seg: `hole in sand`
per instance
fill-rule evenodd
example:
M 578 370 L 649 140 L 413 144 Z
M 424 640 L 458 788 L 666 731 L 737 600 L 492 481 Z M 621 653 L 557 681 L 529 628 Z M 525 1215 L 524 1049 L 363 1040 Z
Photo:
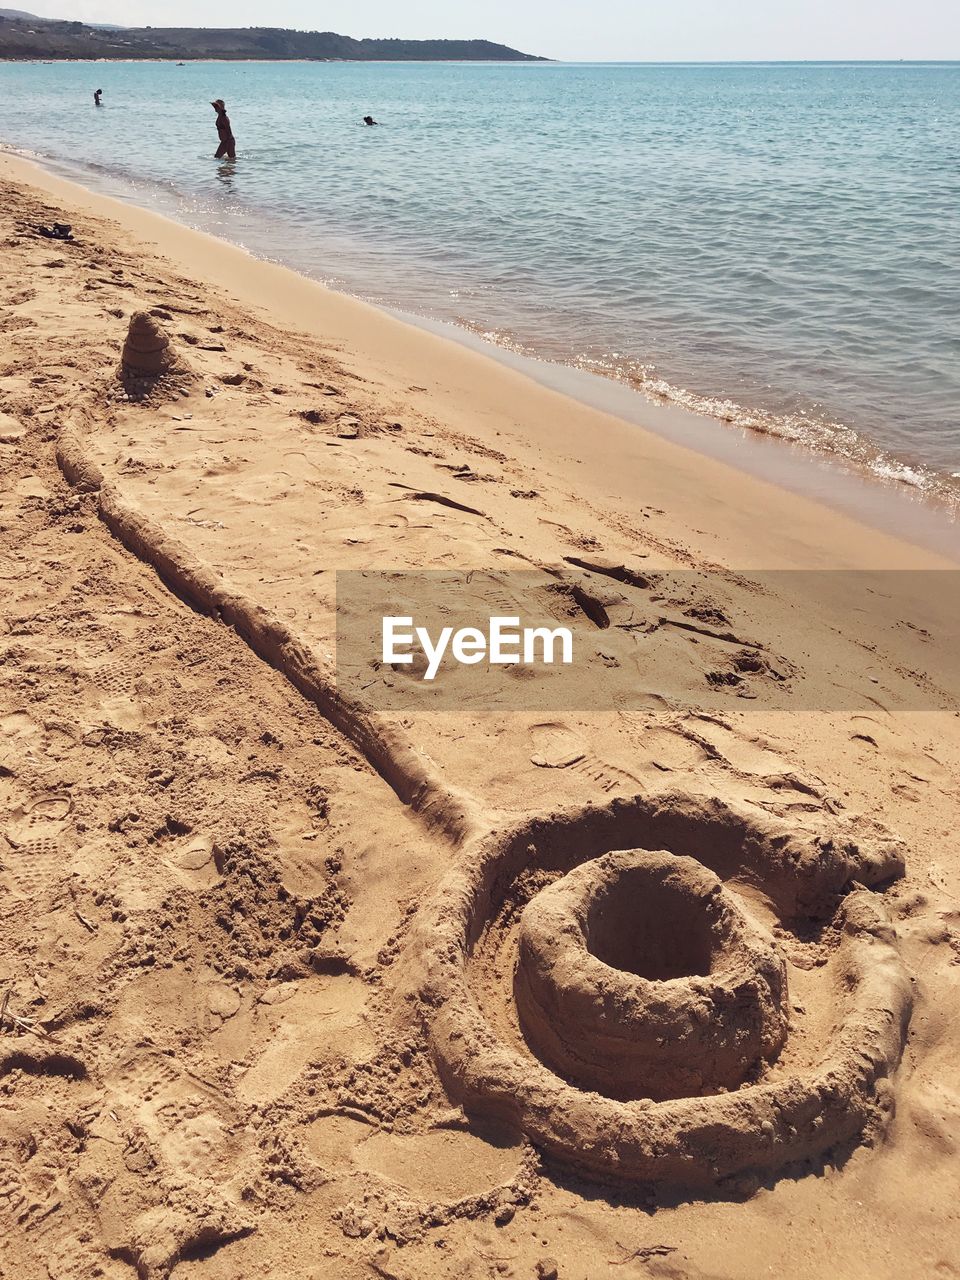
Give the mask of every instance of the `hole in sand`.
M 653 876 L 647 866 L 624 867 L 615 879 L 604 885 L 589 905 L 585 933 L 587 948 L 595 957 L 612 968 L 655 981 L 710 974 L 716 940 L 711 931 L 702 896 L 690 892 L 677 876 Z

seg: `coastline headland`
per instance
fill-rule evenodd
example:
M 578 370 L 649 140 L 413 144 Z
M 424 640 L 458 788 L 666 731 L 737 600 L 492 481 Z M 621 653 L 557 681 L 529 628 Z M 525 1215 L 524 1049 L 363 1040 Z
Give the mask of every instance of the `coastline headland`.
M 453 40 L 357 39 L 332 32 L 302 31 L 266 27 L 232 28 L 99 27 L 78 22 L 0 16 L 0 58 L 24 60 L 129 60 L 177 60 L 274 61 L 297 60 L 326 61 L 484 61 L 534 62 L 545 60 L 488 40 Z

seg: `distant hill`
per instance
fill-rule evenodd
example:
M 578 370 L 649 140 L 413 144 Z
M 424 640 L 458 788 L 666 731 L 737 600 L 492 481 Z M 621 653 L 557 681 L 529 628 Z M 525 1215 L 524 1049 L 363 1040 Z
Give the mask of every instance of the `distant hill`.
M 17 11 L 0 10 L 0 59 L 158 59 L 293 60 L 300 59 L 356 61 L 397 60 L 502 61 L 545 61 L 487 40 L 444 40 L 356 39 L 331 32 L 307 32 L 274 28 L 103 28 L 77 22 L 17 16 Z
M 63 20 L 53 20 L 22 10 L 0 7 L 0 22 L 5 18 L 26 20 L 27 26 L 50 25 L 52 21 L 65 21 Z M 124 30 L 119 24 L 96 23 L 90 23 L 89 25 L 92 29 L 115 31 Z

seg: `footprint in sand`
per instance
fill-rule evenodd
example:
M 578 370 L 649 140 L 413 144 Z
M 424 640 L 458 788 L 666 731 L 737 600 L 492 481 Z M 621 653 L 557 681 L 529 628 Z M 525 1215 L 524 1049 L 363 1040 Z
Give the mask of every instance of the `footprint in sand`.
M 695 716 L 688 719 L 685 726 L 692 739 L 705 744 L 710 753 L 738 771 L 763 776 L 788 773 L 790 768 L 786 761 L 767 746 L 759 735 L 741 733 L 724 720 L 707 716 Z
M 492 573 L 479 574 L 474 581 L 474 589 L 483 607 L 504 616 L 519 616 L 525 621 L 533 616 L 539 621 L 540 616 L 565 621 L 569 619 L 569 610 L 565 598 L 556 591 L 556 582 L 546 574 L 536 574 L 524 569 L 519 575 L 516 570 L 504 575 Z
M 59 841 L 51 838 L 39 838 L 26 841 L 17 846 L 9 856 L 3 859 L 13 879 L 17 896 L 22 898 L 36 900 L 49 892 L 59 871 L 64 868 L 68 859 L 67 853 Z
M 130 1056 L 119 1065 L 117 1072 L 107 1083 L 108 1088 L 122 1103 L 136 1107 L 144 1103 L 155 1104 L 156 1108 L 187 1099 L 196 1098 L 207 1099 L 216 1097 L 215 1088 L 180 1068 L 173 1059 L 156 1050 Z
M 586 747 L 573 731 L 560 723 L 545 723 L 533 727 L 531 734 L 535 752 L 531 757 L 532 763 L 541 768 L 566 768 L 583 761 L 586 755 Z
M 110 695 L 119 696 L 128 696 L 134 691 L 135 683 L 135 678 L 128 664 L 120 662 L 110 662 L 96 669 L 90 673 L 90 679 L 99 688 Z
M 463 1130 L 436 1130 L 421 1134 L 401 1135 L 380 1130 L 356 1135 L 360 1140 L 351 1153 L 353 1162 L 366 1171 L 405 1188 L 419 1198 L 432 1203 L 451 1203 L 483 1195 L 510 1184 L 521 1172 L 523 1147 L 516 1137 L 485 1128 L 481 1135 Z
M 187 838 L 177 842 L 173 848 L 165 850 L 164 862 L 175 874 L 178 881 L 186 888 L 196 890 L 204 889 L 215 883 L 219 876 L 213 856 L 213 844 L 210 838 L 204 835 L 192 835 Z
M 72 806 L 69 796 L 51 793 L 36 798 L 13 810 L 2 831 L 11 851 L 3 856 L 3 861 L 15 884 L 17 893 L 23 897 L 39 897 L 49 890 L 66 865 L 69 855 L 62 838 Z
M 228 1119 L 222 1110 L 222 1092 L 192 1073 L 178 1069 L 175 1063 L 159 1054 L 148 1054 L 127 1060 L 107 1086 L 113 1105 L 109 1114 L 118 1118 L 121 1158 L 129 1173 L 149 1173 L 160 1180 L 159 1195 L 165 1194 L 166 1170 L 175 1170 L 178 1183 L 200 1179 L 202 1184 L 189 1188 L 194 1195 L 206 1193 L 210 1169 L 221 1166 L 231 1141 Z
M 899 768 L 911 782 L 935 786 L 949 792 L 955 785 L 951 772 L 933 754 L 916 748 L 906 735 L 900 735 L 874 716 L 853 716 L 850 722 L 850 735 L 852 741 L 876 753 L 890 768 Z
M 710 753 L 698 742 L 677 730 L 657 726 L 643 729 L 638 736 L 638 749 L 644 753 L 653 769 L 663 772 L 689 771 L 701 766 L 711 758 Z
M 601 759 L 591 752 L 587 744 L 568 726 L 560 722 L 547 722 L 532 727 L 531 738 L 534 752 L 529 759 L 537 768 L 570 770 L 587 778 L 606 793 L 616 789 L 635 790 L 642 784 L 635 774 Z
M 348 975 L 341 975 L 316 982 L 299 983 L 292 995 L 281 1003 L 258 1002 L 255 1018 L 244 1029 L 243 1050 L 251 1064 L 237 1082 L 237 1096 L 245 1103 L 268 1104 L 277 1100 L 294 1084 L 306 1067 L 332 1055 L 351 1054 L 356 1061 L 373 1050 L 373 1035 L 365 1014 L 368 991 L 363 981 Z
M 814 775 L 798 774 L 792 764 L 777 752 L 759 735 L 740 731 L 720 718 L 706 715 L 687 717 L 681 732 L 702 747 L 709 758 L 707 767 L 728 769 L 746 783 L 748 790 L 741 793 L 742 797 L 779 812 L 785 809 L 817 811 L 829 802 L 823 781 Z
M 62 833 L 73 805 L 68 794 L 48 793 L 28 802 L 13 811 L 4 829 L 4 834 L 15 849 L 42 838 L 51 838 Z
M 27 1172 L 12 1156 L 0 1158 L 0 1236 L 0 1255 L 16 1257 L 18 1274 L 56 1274 L 65 1278 L 76 1278 L 94 1273 L 94 1263 L 78 1241 L 83 1234 L 73 1219 L 72 1205 L 65 1206 L 55 1187 L 31 1185 Z M 35 1154 L 30 1163 L 39 1167 L 41 1174 L 49 1165 Z M 29 1264 L 31 1259 L 39 1265 L 35 1273 Z
M 100 700 L 100 709 L 107 721 L 119 728 L 131 730 L 139 728 L 143 722 L 142 708 L 137 696 L 136 676 L 130 664 L 117 661 L 102 665 L 87 673 L 88 678 L 93 685 L 101 690 L 106 696 Z
M 160 1134 L 157 1144 L 162 1157 L 172 1169 L 185 1172 L 192 1177 L 203 1179 L 208 1177 L 211 1168 L 217 1165 L 232 1145 L 229 1126 L 216 1115 L 208 1111 L 195 1115 L 186 1114 L 170 1126 L 169 1130 Z

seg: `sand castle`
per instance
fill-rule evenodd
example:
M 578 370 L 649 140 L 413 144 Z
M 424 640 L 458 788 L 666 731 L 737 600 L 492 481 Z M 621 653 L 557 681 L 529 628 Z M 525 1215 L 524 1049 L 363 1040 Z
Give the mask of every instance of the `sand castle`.
M 166 332 L 155 316 L 146 311 L 138 310 L 131 315 L 116 375 L 130 399 L 139 400 L 151 395 L 157 387 L 168 379 L 182 382 L 189 370 Z
M 716 875 L 691 858 L 637 850 L 609 854 L 580 866 L 535 896 L 521 914 L 515 993 L 520 1021 L 528 1042 L 565 1077 L 617 1098 L 667 1098 L 735 1088 L 764 1060 L 772 1059 L 787 1040 L 787 967 L 770 940 L 752 925 Z
M 748 1183 L 818 1157 L 882 1124 L 893 1100 L 890 1079 L 900 1060 L 912 1005 L 910 981 L 881 900 L 864 887 L 904 874 L 903 851 L 896 841 L 845 832 L 811 834 L 759 818 L 716 798 L 662 794 L 537 817 L 480 840 L 451 872 L 419 919 L 413 947 L 423 949 L 428 973 L 421 991 L 433 1051 L 446 1088 L 468 1111 L 517 1126 L 542 1152 L 601 1181 L 657 1183 L 692 1189 Z M 822 996 L 831 1005 L 834 1033 L 826 1043 L 810 1043 L 788 1015 L 782 953 L 797 918 L 828 920 L 838 939 L 822 968 Z M 715 873 L 760 884 L 778 916 L 778 936 L 753 924 Z
M 178 362 L 167 335 L 156 319 L 145 311 L 137 311 L 131 317 L 122 352 L 122 365 L 124 372 L 141 377 L 157 377 L 176 366 Z

